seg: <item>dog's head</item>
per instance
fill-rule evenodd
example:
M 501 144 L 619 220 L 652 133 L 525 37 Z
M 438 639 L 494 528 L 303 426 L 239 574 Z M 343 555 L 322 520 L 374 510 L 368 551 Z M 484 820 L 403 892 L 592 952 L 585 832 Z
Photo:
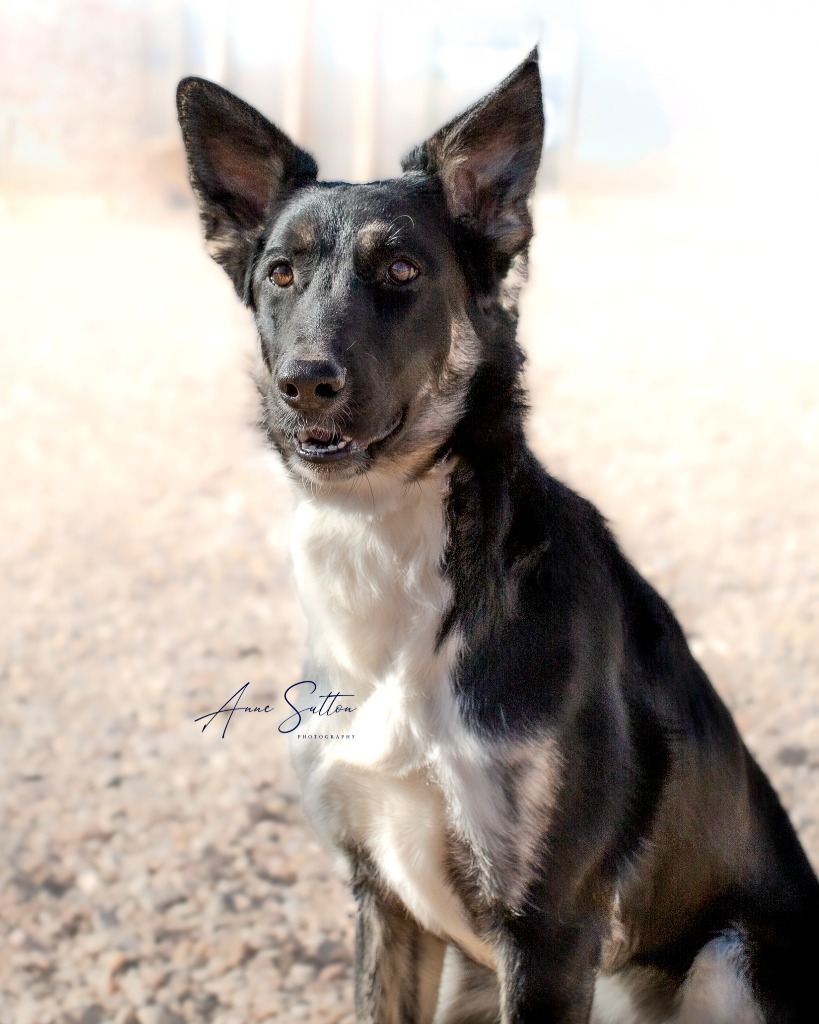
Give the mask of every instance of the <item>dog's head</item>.
M 543 115 L 537 56 L 534 52 L 500 86 L 409 154 L 398 179 L 365 184 L 318 182 L 316 162 L 255 110 L 219 86 L 193 77 L 180 82 L 178 107 L 193 188 L 198 198 L 209 252 L 227 271 L 240 297 L 253 310 L 261 343 L 260 387 L 266 432 L 292 474 L 312 485 L 331 486 L 363 474 L 390 470 L 411 481 L 445 452 L 463 412 L 470 383 L 515 318 L 508 291 L 517 266 L 523 263 L 532 232 L 528 201 L 534 184 L 543 142 Z

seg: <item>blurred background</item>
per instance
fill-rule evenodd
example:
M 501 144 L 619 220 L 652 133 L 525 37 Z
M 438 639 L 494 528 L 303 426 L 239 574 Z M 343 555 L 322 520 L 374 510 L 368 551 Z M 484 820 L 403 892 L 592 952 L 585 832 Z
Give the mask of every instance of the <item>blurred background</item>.
M 174 108 L 168 99 L 181 75 L 196 74 L 216 80 L 258 106 L 317 156 L 325 177 L 364 180 L 394 173 L 398 155 L 506 74 L 534 42 L 540 43 L 550 133 L 544 161 L 543 185 L 555 187 L 630 185 L 706 184 L 747 195 L 775 186 L 789 213 L 793 189 L 808 188 L 816 175 L 816 147 L 807 135 L 819 80 L 811 49 L 816 24 L 810 5 L 762 0 L 652 4 L 645 0 L 509 0 L 501 8 L 465 2 L 418 0 L 409 7 L 359 0 L 341 5 L 325 0 L 296 0 L 284 7 L 237 0 L 4 0 L 0 15 L 3 92 L 0 108 L 0 185 L 9 190 L 103 191 L 129 206 L 128 193 L 155 173 L 165 185 L 159 195 L 167 202 L 188 202 L 182 179 Z
M 504 4 L 298 0 L 279 6 L 240 0 L 3 0 L 0 4 L 0 537 L 0 693 L 0 936 L 0 1019 L 22 1024 L 152 1024 L 351 1021 L 352 904 L 305 826 L 283 739 L 269 721 L 234 721 L 226 736 L 193 724 L 247 682 L 253 703 L 275 703 L 300 674 L 304 632 L 285 557 L 292 495 L 254 433 L 254 397 L 247 376 L 255 335 L 224 274 L 204 254 L 175 123 L 174 86 L 187 73 L 213 78 L 255 104 L 317 157 L 323 177 L 363 180 L 396 174 L 403 153 L 495 84 L 539 43 L 549 132 L 535 205 L 536 237 L 521 322 L 532 402 L 529 438 L 550 469 L 600 505 L 628 553 L 677 610 L 692 645 L 780 793 L 815 864 L 819 866 L 819 262 L 816 15 L 808 3 L 722 0 L 507 0 Z

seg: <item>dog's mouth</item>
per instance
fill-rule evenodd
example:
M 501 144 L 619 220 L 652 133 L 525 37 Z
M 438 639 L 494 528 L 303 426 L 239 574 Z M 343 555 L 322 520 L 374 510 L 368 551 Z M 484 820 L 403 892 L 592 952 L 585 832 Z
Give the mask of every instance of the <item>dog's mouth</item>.
M 294 439 L 296 454 L 301 458 L 314 464 L 320 464 L 343 461 L 356 456 L 373 454 L 372 449 L 381 445 L 399 431 L 405 417 L 403 411 L 393 417 L 386 429 L 378 434 L 363 440 L 357 439 L 349 435 L 333 432 L 319 426 L 308 426 L 297 432 Z

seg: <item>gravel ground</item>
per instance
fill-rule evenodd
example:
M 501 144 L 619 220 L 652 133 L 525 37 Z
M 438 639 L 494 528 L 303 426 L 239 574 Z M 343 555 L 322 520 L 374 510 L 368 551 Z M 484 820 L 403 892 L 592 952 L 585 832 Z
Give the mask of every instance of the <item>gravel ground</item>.
M 155 1024 L 296 1021 L 336 1024 L 351 1020 L 352 906 L 303 820 L 283 738 L 266 716 L 234 719 L 226 736 L 193 723 L 248 682 L 254 704 L 281 703 L 282 689 L 299 678 L 304 633 L 285 562 L 290 495 L 252 431 L 253 397 L 246 373 L 253 333 L 221 272 L 204 257 L 192 211 L 141 221 L 107 217 L 103 203 L 7 203 L 0 256 L 0 449 L 3 465 L 0 608 L 4 629 L 0 763 L 4 775 L 0 918 L 6 955 L 0 958 L 0 1020 L 14 1024 Z M 600 504 L 635 562 L 672 602 L 700 656 L 793 816 L 814 863 L 819 865 L 819 459 L 819 353 L 810 290 L 817 260 L 798 247 L 763 246 L 759 235 L 695 202 L 623 200 L 544 205 L 524 332 L 530 352 L 531 440 L 552 470 Z

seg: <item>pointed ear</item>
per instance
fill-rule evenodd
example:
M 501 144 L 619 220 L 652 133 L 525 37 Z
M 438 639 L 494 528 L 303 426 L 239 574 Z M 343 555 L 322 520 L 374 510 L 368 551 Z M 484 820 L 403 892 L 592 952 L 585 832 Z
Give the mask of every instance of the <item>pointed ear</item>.
M 404 171 L 421 170 L 436 176 L 442 184 L 451 216 L 468 229 L 492 242 L 499 253 L 511 257 L 525 248 L 532 236 L 532 223 L 527 201 L 533 189 L 543 147 L 544 121 L 537 48 L 523 62 L 491 93 L 450 122 L 405 158 L 402 165 Z
M 191 184 L 197 199 L 210 254 L 229 274 L 239 295 L 244 298 L 244 278 L 256 242 L 276 201 L 289 191 L 316 179 L 317 167 L 312 157 L 300 149 L 282 132 L 249 105 L 218 85 L 199 78 L 186 78 L 179 83 L 177 94 L 178 114 L 187 156 Z

